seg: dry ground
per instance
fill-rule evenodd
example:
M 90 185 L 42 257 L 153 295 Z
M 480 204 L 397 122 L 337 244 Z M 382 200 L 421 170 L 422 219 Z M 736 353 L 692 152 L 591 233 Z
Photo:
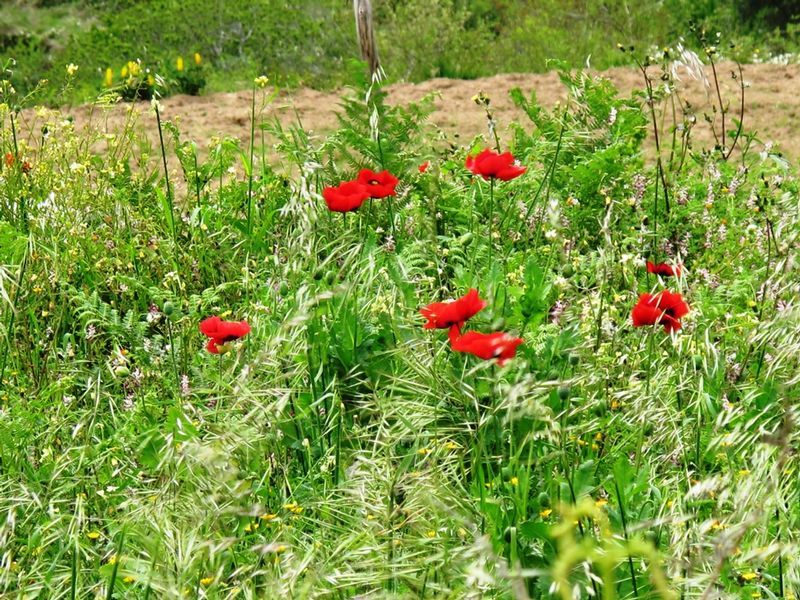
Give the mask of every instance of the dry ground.
M 519 87 L 527 94 L 534 90 L 545 107 L 566 99 L 566 90 L 555 72 L 543 74 L 504 74 L 476 80 L 433 79 L 419 84 L 399 83 L 388 87 L 389 103 L 405 103 L 417 100 L 432 92 L 438 93 L 431 122 L 447 133 L 465 139 L 486 131 L 485 115 L 471 98 L 481 90 L 490 96 L 501 133 L 510 121 L 518 119 L 525 123 L 525 116 L 513 106 L 508 95 L 510 88 Z M 746 93 L 745 128 L 756 133 L 761 141 L 775 141 L 792 160 L 800 159 L 800 140 L 796 134 L 800 128 L 800 65 L 744 65 Z M 162 101 L 164 118 L 178 121 L 185 139 L 195 139 L 201 147 L 214 135 L 233 135 L 244 141 L 249 140 L 250 90 L 231 93 L 218 93 L 200 97 L 174 96 Z M 336 127 L 335 117 L 342 91 L 324 92 L 303 88 L 281 93 L 265 111 L 264 118 L 276 116 L 285 124 L 300 119 L 307 130 L 322 133 Z M 704 122 L 703 113 L 711 114 L 711 102 L 717 98 L 713 85 L 709 89 L 683 72 L 681 76 L 682 95 L 694 105 L 698 118 L 696 138 L 699 144 L 711 145 L 712 141 L 711 128 Z M 73 116 L 79 128 L 90 120 L 112 131 L 120 128 L 125 120 L 125 106 L 110 109 L 82 106 L 61 110 Z M 611 80 L 625 96 L 644 86 L 641 73 L 631 68 L 616 68 L 596 74 Z M 732 114 L 738 118 L 738 83 L 730 77 L 735 65 L 722 63 L 718 68 L 724 101 L 729 104 Z M 154 118 L 147 114 L 148 104 L 140 103 L 136 109 L 142 112 L 140 125 L 154 142 L 157 138 Z M 33 112 L 24 114 L 32 132 L 36 130 Z

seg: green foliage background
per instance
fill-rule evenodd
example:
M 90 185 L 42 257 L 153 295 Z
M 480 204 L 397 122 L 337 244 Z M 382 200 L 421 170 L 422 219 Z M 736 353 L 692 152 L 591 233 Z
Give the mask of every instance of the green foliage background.
M 15 85 L 23 92 L 33 89 L 40 78 L 61 81 L 67 63 L 80 64 L 72 94 L 74 101 L 94 96 L 101 87 L 105 68 L 119 69 L 126 61 L 138 59 L 159 72 L 174 62 L 176 56 L 200 52 L 210 64 L 208 90 L 229 90 L 249 85 L 254 73 L 266 73 L 282 85 L 338 86 L 350 79 L 348 63 L 357 56 L 351 4 L 340 0 L 259 0 L 244 3 L 227 0 L 39 0 L 35 2 L 7 2 L 0 10 L 0 56 L 18 60 Z M 580 0 L 374 0 L 380 54 L 389 79 L 423 80 L 435 76 L 472 78 L 505 72 L 546 70 L 551 59 L 601 68 L 627 63 L 628 58 L 617 51 L 616 44 L 647 46 L 674 43 L 693 21 L 722 32 L 738 42 L 725 52 L 747 61 L 758 46 L 762 55 L 792 51 L 800 38 L 792 3 L 760 3 L 754 0 L 721 1 L 717 0 L 645 0 L 641 2 Z

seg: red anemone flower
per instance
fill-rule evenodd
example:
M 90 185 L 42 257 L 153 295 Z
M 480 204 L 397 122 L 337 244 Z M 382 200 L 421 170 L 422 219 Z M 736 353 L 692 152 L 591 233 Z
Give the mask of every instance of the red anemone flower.
M 486 180 L 496 178 L 504 181 L 508 181 L 517 177 L 526 172 L 526 167 L 515 164 L 515 157 L 509 152 L 499 154 L 489 149 L 485 149 L 476 156 L 468 156 L 465 163 L 467 168 L 476 175 L 480 175 Z
M 680 277 L 682 271 L 682 267 L 678 265 L 672 266 L 665 263 L 660 263 L 656 264 L 650 261 L 647 261 L 646 265 L 648 273 L 651 273 L 662 276 L 671 276 Z
M 370 191 L 368 188 L 357 181 L 342 182 L 339 186 L 324 188 L 322 194 L 330 210 L 336 212 L 346 212 L 357 210 L 370 195 Z
M 501 366 L 508 360 L 515 357 L 517 347 L 523 343 L 523 339 L 501 332 L 487 334 L 471 331 L 461 334 L 457 326 L 450 327 L 449 336 L 453 351 L 468 353 L 485 360 L 496 359 Z
M 429 167 L 430 165 L 430 161 L 425 161 L 425 162 L 419 165 L 418 169 L 420 173 L 425 173 Z
M 640 295 L 639 300 L 632 310 L 632 320 L 635 327 L 658 324 L 663 325 L 665 332 L 669 333 L 680 330 L 682 326 L 680 319 L 691 311 L 689 307 L 680 294 L 664 290 L 654 295 L 645 293 Z
M 396 195 L 395 188 L 400 181 L 387 170 L 378 173 L 367 169 L 362 169 L 359 173 L 357 181 L 368 189 L 370 198 L 383 198 Z
M 210 338 L 206 348 L 211 354 L 219 354 L 222 347 L 229 342 L 237 340 L 248 334 L 252 330 L 246 321 L 235 322 L 222 320 L 219 316 L 214 316 L 203 320 L 200 324 L 200 331 L 205 335 Z
M 459 326 L 486 307 L 486 302 L 480 299 L 477 289 L 472 288 L 462 298 L 449 302 L 435 302 L 420 309 L 420 313 L 428 320 L 424 325 L 424 329 L 446 329 L 452 326 Z

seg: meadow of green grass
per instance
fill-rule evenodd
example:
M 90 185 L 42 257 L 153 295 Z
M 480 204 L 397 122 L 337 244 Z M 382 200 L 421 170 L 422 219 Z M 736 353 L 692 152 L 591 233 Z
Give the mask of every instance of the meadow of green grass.
M 164 144 L 150 147 L 134 114 L 117 132 L 104 130 L 105 95 L 88 130 L 48 108 L 29 109 L 6 65 L 0 108 L 0 598 L 795 598 L 800 588 L 798 466 L 798 237 L 800 226 L 796 167 L 732 119 L 724 103 L 711 116 L 718 142 L 712 148 L 693 143 L 690 111 L 675 128 L 661 128 L 663 113 L 683 114 L 674 52 L 647 58 L 636 50 L 627 57 L 648 75 L 646 90 L 625 98 L 605 80 L 564 72 L 569 101 L 551 110 L 517 92 L 513 97 L 529 118 L 520 123 L 494 123 L 489 98 L 477 96 L 475 110 L 485 111 L 490 131 L 511 129 L 511 147 L 498 149 L 493 135 L 458 144 L 425 125 L 432 102 L 386 106 L 379 83 L 356 83 L 343 99 L 338 131 L 321 137 L 261 119 L 274 90 L 262 79 L 252 82 L 252 141 L 186 139 L 155 102 L 146 118 L 159 122 Z M 448 328 L 427 329 L 420 308 L 466 295 L 473 288 L 487 305 L 461 325 L 462 332 L 505 333 L 522 341 L 509 361 L 462 351 L 467 340 Z M 351 213 L 329 211 L 330 189 L 357 176 L 362 168 L 396 175 L 396 195 L 365 200 Z M 519 169 L 499 178 L 482 178 L 472 160 L 483 149 L 511 150 Z M 641 325 L 641 294 L 680 293 L 689 313 L 665 320 L 666 305 L 650 306 L 645 316 L 670 326 Z M 211 317 L 247 323 L 250 331 L 208 338 L 201 323 Z M 73 71 L 62 85 L 52 81 L 42 97 L 67 97 L 81 70 Z M 674 274 L 648 272 L 647 261 L 669 265 Z

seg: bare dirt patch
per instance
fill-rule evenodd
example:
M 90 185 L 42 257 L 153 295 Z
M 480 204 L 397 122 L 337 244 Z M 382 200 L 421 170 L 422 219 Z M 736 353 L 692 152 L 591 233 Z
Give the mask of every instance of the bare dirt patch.
M 466 140 L 486 131 L 486 121 L 482 110 L 471 99 L 481 89 L 491 97 L 494 112 L 502 133 L 513 119 L 526 123 L 526 116 L 512 104 L 508 91 L 518 86 L 527 96 L 533 90 L 542 104 L 549 107 L 567 99 L 567 91 L 555 72 L 543 74 L 505 74 L 474 80 L 433 79 L 419 84 L 401 83 L 387 87 L 389 102 L 403 104 L 419 100 L 428 93 L 436 93 L 435 110 L 430 121 L 448 134 Z M 800 109 L 800 65 L 761 65 L 744 66 L 746 105 L 744 120 L 746 130 L 755 133 L 761 142 L 774 141 L 793 161 L 800 157 L 800 140 L 798 136 Z M 227 135 L 234 136 L 245 142 L 249 139 L 251 91 L 247 90 L 233 93 L 218 93 L 200 97 L 174 96 L 161 101 L 164 117 L 178 123 L 185 139 L 195 139 L 201 147 L 213 136 Z M 336 116 L 343 91 L 325 92 L 302 88 L 281 93 L 261 116 L 265 120 L 277 117 L 285 126 L 299 120 L 307 131 L 322 134 L 337 126 Z M 692 104 L 697 115 L 696 147 L 714 145 L 710 126 L 703 120 L 703 112 L 713 116 L 712 105 L 716 98 L 715 90 L 683 73 L 681 77 L 681 96 Z M 91 123 L 111 132 L 121 130 L 126 120 L 127 106 L 119 105 L 109 109 L 86 106 L 62 109 L 63 113 L 72 115 L 78 128 Z M 642 76 L 636 69 L 616 68 L 595 74 L 610 79 L 624 96 L 643 87 Z M 738 83 L 730 77 L 735 65 L 723 63 L 717 67 L 723 99 L 729 105 L 731 116 L 739 118 Z M 139 103 L 135 110 L 141 113 L 137 126 L 155 143 L 157 139 L 157 131 L 147 103 Z

